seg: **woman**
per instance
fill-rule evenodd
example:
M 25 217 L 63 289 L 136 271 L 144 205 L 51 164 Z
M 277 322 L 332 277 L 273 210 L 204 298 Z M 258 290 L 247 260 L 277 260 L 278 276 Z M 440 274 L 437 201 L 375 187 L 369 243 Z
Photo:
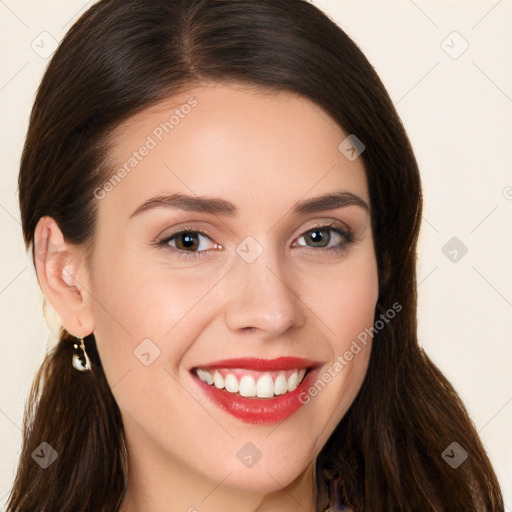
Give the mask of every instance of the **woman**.
M 366 58 L 344 32 L 316 8 L 303 0 L 124 0 L 103 0 L 91 7 L 69 31 L 49 64 L 34 103 L 18 181 L 26 248 L 33 244 L 34 261 L 42 291 L 62 321 L 60 339 L 39 370 L 30 399 L 20 463 L 8 511 L 325 511 L 487 511 L 504 510 L 497 479 L 476 432 L 456 392 L 417 344 L 415 259 L 422 204 L 418 168 L 407 137 L 387 92 Z

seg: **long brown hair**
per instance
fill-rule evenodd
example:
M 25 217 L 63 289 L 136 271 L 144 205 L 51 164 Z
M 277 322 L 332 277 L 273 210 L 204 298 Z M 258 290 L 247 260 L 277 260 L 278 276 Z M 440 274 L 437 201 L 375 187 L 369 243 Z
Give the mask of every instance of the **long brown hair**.
M 22 157 L 19 178 L 19 195 L 24 238 L 27 250 L 33 242 L 34 230 L 41 215 L 53 216 L 69 243 L 93 246 L 97 203 L 93 191 L 113 173 L 108 161 L 109 134 L 130 116 L 176 93 L 203 82 L 238 83 L 276 91 L 296 93 L 321 106 L 348 134 L 354 134 L 366 145 L 363 153 L 372 209 L 372 226 L 379 271 L 379 296 L 375 319 L 398 303 L 403 307 L 393 320 L 375 334 L 368 371 L 359 394 L 316 459 L 317 512 L 338 500 L 357 512 L 426 511 L 447 512 L 504 511 L 497 478 L 474 427 L 455 390 L 417 343 L 416 244 L 421 221 L 422 199 L 418 167 L 408 139 L 394 106 L 374 69 L 352 40 L 318 8 L 302 0 L 102 0 L 91 7 L 69 30 L 51 60 L 37 92 Z M 94 371 L 83 374 L 71 367 L 73 337 L 62 329 L 56 347 L 47 355 L 36 377 L 25 413 L 22 453 L 8 506 L 9 512 L 64 512 L 81 511 L 110 512 L 118 510 L 127 485 L 127 454 L 120 412 L 106 380 L 92 334 L 85 339 Z M 33 461 L 32 452 L 45 441 L 59 454 L 55 462 L 45 470 Z M 441 455 L 455 441 L 469 454 L 456 470 Z

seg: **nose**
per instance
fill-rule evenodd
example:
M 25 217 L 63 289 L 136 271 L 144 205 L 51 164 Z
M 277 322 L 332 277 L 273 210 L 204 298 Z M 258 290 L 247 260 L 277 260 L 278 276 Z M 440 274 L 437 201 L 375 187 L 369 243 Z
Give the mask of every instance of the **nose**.
M 264 332 L 268 337 L 279 336 L 290 328 L 302 326 L 305 322 L 304 305 L 296 291 L 289 272 L 285 271 L 275 257 L 271 257 L 270 251 L 266 250 L 252 263 L 248 263 L 241 258 L 236 258 L 235 267 L 229 276 L 230 300 L 226 313 L 226 323 L 232 331 L 257 329 Z

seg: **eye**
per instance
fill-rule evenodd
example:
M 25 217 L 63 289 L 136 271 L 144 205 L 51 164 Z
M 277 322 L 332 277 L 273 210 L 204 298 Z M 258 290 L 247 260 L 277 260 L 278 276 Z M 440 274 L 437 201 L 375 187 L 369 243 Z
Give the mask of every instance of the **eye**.
M 341 251 L 346 249 L 347 245 L 353 241 L 352 234 L 340 228 L 335 228 L 333 223 L 326 225 L 316 226 L 301 236 L 296 240 L 304 240 L 306 243 L 298 243 L 298 245 L 310 247 L 328 251 Z M 313 245 L 308 245 L 310 243 Z
M 198 257 L 206 255 L 209 248 L 208 243 L 203 240 L 210 240 L 213 244 L 214 248 L 223 248 L 220 245 L 215 243 L 207 234 L 194 230 L 185 229 L 171 234 L 163 239 L 156 242 L 156 245 L 170 247 L 175 250 L 178 256 L 183 258 Z

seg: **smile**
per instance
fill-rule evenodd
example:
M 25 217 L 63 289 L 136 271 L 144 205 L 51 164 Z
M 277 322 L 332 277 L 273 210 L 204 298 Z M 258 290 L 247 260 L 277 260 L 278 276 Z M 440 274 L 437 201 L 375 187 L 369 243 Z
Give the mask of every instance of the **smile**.
M 277 359 L 269 360 L 250 358 L 225 360 L 214 363 L 197 366 L 191 372 L 199 386 L 209 399 L 223 410 L 240 420 L 248 423 L 264 425 L 282 421 L 299 409 L 303 404 L 298 398 L 301 390 L 306 388 L 314 377 L 320 364 L 309 360 L 292 357 L 283 357 Z
M 294 391 L 302 382 L 306 374 L 307 369 L 304 368 L 277 372 L 261 372 L 244 369 L 217 369 L 212 372 L 203 368 L 198 368 L 196 371 L 198 378 L 209 385 L 214 386 L 218 389 L 225 389 L 227 392 L 246 397 L 271 398 Z

